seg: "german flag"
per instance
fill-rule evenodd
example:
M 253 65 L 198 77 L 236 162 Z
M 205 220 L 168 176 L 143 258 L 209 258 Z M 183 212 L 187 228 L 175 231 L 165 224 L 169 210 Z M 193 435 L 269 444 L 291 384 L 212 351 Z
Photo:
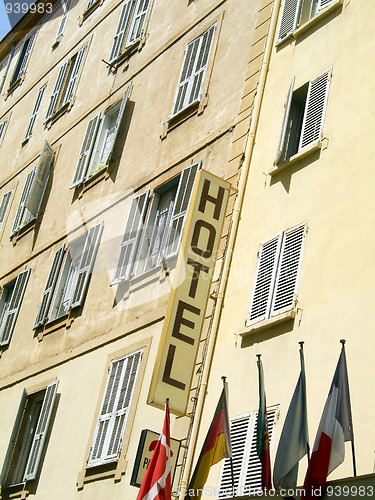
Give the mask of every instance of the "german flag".
M 231 457 L 231 449 L 227 401 L 227 384 L 224 377 L 224 386 L 210 427 L 205 440 L 187 491 L 185 496 L 185 500 L 199 500 L 202 494 L 203 488 L 206 482 L 209 472 L 211 466 L 219 462 L 226 457 Z

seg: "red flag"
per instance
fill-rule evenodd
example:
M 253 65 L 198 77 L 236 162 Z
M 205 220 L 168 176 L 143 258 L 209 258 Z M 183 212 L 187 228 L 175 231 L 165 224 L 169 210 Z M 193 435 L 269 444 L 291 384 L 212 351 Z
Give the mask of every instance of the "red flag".
M 170 458 L 171 454 L 170 447 L 170 413 L 168 400 L 166 401 L 165 408 L 165 416 L 163 430 L 157 443 L 139 491 L 136 500 L 171 500 L 171 471 Z
M 266 406 L 266 397 L 264 385 L 264 378 L 262 362 L 258 354 L 258 361 L 257 361 L 259 373 L 259 408 L 257 422 L 257 453 L 262 465 L 262 474 L 261 478 L 262 484 L 262 489 L 268 490 L 272 489 L 271 476 L 270 451 L 269 447 L 270 445 Z

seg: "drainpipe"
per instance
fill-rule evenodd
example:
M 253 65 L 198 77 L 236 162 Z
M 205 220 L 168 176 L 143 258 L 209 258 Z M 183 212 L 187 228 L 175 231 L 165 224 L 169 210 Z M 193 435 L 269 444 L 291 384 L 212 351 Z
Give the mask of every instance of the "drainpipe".
M 208 382 L 218 330 L 225 290 L 227 283 L 231 262 L 234 247 L 243 203 L 249 172 L 261 107 L 269 65 L 277 24 L 278 14 L 281 0 L 274 0 L 274 4 L 260 74 L 251 117 L 251 122 L 246 145 L 244 159 L 242 166 L 238 189 L 238 194 L 235 203 L 232 219 L 232 224 L 222 272 L 222 277 L 218 291 L 211 332 L 209 340 L 197 402 L 190 441 L 184 469 L 183 478 L 181 482 L 181 488 L 179 496 L 179 500 L 184 500 L 185 492 L 187 490 L 192 464 L 194 454 L 206 395 Z
M 6 69 L 0 83 L 0 93 L 1 93 L 6 79 L 13 55 L 15 50 L 16 44 L 17 43 L 13 43 L 10 54 L 9 53 Z

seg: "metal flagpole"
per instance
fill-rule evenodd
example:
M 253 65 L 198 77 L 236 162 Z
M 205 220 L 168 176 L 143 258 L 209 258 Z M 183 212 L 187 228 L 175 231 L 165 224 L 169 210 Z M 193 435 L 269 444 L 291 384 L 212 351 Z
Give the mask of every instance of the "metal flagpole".
M 226 376 L 222 376 L 224 395 L 225 393 L 225 417 L 224 417 L 226 420 L 225 427 L 229 426 L 228 427 L 229 436 L 229 440 L 231 440 L 229 423 L 227 410 L 228 410 L 227 388 Z M 235 492 L 235 488 L 234 471 L 232 453 L 231 446 L 231 442 L 229 443 L 230 447 L 230 450 L 228 450 L 230 453 L 231 478 L 232 482 L 232 487 L 233 497 L 237 496 L 236 495 Z M 225 434 L 225 440 L 227 436 Z
M 306 383 L 305 376 L 304 357 L 304 353 L 303 349 L 304 341 L 300 341 L 299 343 L 300 347 L 300 354 L 301 370 L 303 373 L 303 387 L 305 398 L 305 404 L 306 402 Z M 310 461 L 310 446 L 308 442 L 307 443 L 307 456 L 308 464 Z

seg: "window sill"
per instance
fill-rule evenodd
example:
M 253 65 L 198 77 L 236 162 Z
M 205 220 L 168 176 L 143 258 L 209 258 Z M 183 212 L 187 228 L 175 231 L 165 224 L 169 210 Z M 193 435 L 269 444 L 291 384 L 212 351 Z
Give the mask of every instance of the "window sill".
M 21 499 L 21 500 L 25 499 L 29 496 L 29 492 L 26 488 L 26 482 L 25 482 L 15 485 L 4 486 L 1 490 L 1 499 L 4 500 L 17 499 Z
M 6 98 L 13 93 L 16 88 L 21 85 L 24 79 L 24 75 L 20 76 L 15 82 L 10 85 L 8 89 L 6 94 Z
M 295 164 L 318 151 L 322 149 L 323 145 L 323 141 L 319 140 L 307 146 L 291 157 L 287 160 L 280 163 L 276 165 L 274 163 L 274 168 L 268 172 L 271 177 L 279 173 Z
M 109 61 L 108 63 L 114 72 L 118 70 L 116 69 L 125 62 L 126 63 L 134 53 L 138 51 L 139 53 L 143 47 L 145 43 L 145 39 L 139 39 L 135 41 L 132 44 L 127 47 L 125 47 L 124 51 L 119 54 L 115 59 Z
M 84 193 L 103 180 L 107 180 L 109 177 L 109 165 L 107 165 L 102 168 L 90 176 L 81 183 L 71 188 L 75 190 L 79 199 L 84 195 Z
M 261 331 L 265 329 L 284 322 L 289 321 L 295 318 L 297 311 L 296 308 L 277 315 L 273 317 L 266 319 L 245 327 L 246 328 L 238 333 L 243 338 L 248 336 L 253 333 Z
M 86 465 L 86 467 L 79 473 L 76 484 L 78 490 L 83 489 L 85 484 L 95 481 L 111 478 L 113 478 L 116 482 L 121 480 L 121 477 L 125 474 L 127 466 L 127 460 L 123 457 L 119 458 L 105 464 L 96 464 L 90 466 Z
M 44 336 L 49 334 L 61 328 L 69 329 L 71 325 L 74 320 L 74 317 L 72 317 L 70 311 L 69 313 L 53 320 L 49 320 L 42 326 L 36 328 L 35 330 L 40 330 L 38 334 L 38 342 L 42 341 Z
M 201 115 L 207 105 L 208 101 L 208 97 L 206 95 L 202 100 L 192 103 L 188 106 L 177 113 L 173 115 L 168 117 L 167 121 L 164 125 L 162 134 L 160 136 L 161 141 L 166 138 L 168 133 L 179 125 L 187 120 L 194 115 Z
M 61 116 L 67 112 L 72 108 L 74 102 L 71 98 L 71 100 L 67 102 L 56 111 L 46 120 L 45 119 L 44 125 L 49 128 L 50 128 L 53 123 L 58 120 Z
M 103 3 L 103 0 L 96 0 L 94 3 L 83 12 L 81 18 L 80 16 L 78 23 L 80 27 L 86 19 Z
M 10 237 L 13 246 L 15 246 L 18 240 L 26 234 L 33 230 L 35 226 L 36 222 L 35 218 L 25 224 L 15 231 Z

